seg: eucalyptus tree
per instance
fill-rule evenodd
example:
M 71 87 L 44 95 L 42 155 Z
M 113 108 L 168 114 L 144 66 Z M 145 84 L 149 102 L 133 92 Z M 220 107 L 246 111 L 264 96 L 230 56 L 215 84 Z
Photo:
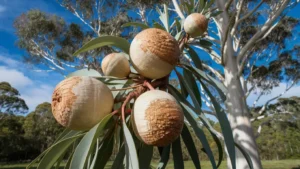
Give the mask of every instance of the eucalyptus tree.
M 27 113 L 28 109 L 28 107 L 25 102 L 20 96 L 20 94 L 18 90 L 13 87 L 7 82 L 0 82 L 0 114 L 4 113 L 15 114 L 22 114 Z
M 101 72 L 97 66 L 91 67 L 97 71 L 83 69 L 70 74 L 68 77 L 75 76 L 91 76 L 100 80 L 110 87 L 114 94 L 115 103 L 113 115 L 109 115 L 93 128 L 86 132 L 77 132 L 66 129 L 56 143 L 35 160 L 41 160 L 38 168 L 51 168 L 54 164 L 59 165 L 66 151 L 76 140 L 81 140 L 73 153 L 69 158 L 67 167 L 92 168 L 96 167 L 103 168 L 109 158 L 101 154 L 107 154 L 111 156 L 115 142 L 119 151 L 113 164 L 113 168 L 118 168 L 124 165 L 129 168 L 148 168 L 152 157 L 153 147 L 140 142 L 133 133 L 129 114 L 124 112 L 133 104 L 128 102 L 153 86 L 170 93 L 180 102 L 186 121 L 186 125 L 190 125 L 195 132 L 203 147 L 203 151 L 207 154 L 213 168 L 217 168 L 221 163 L 223 156 L 223 150 L 219 140 L 224 140 L 229 168 L 262 168 L 251 122 L 251 115 L 246 102 L 247 95 L 259 87 L 265 94 L 281 82 L 292 82 L 286 91 L 295 85 L 299 79 L 298 74 L 299 64 L 296 58 L 299 53 L 294 51 L 299 47 L 283 51 L 285 40 L 293 36 L 298 20 L 286 15 L 299 2 L 291 0 L 263 1 L 203 0 L 183 0 L 179 3 L 175 0 L 170 4 L 165 4 L 156 8 L 157 14 L 149 18 L 145 17 L 153 13 L 153 9 L 145 9 L 146 4 L 134 6 L 131 10 L 138 12 L 141 22 L 127 22 L 121 26 L 127 30 L 123 33 L 115 34 L 116 30 L 113 26 L 108 28 L 114 32 L 108 35 L 101 34 L 102 27 L 100 21 L 101 14 L 95 15 L 94 11 L 100 13 L 103 7 L 100 1 L 66 1 L 57 1 L 82 21 L 91 31 L 95 38 L 85 44 L 72 55 L 78 56 L 74 59 L 81 59 L 105 48 L 110 52 L 113 51 L 129 53 L 131 37 L 130 33 L 153 27 L 167 31 L 177 40 L 180 46 L 181 57 L 173 73 L 177 75 L 180 87 L 180 91 L 168 84 L 169 76 L 152 81 L 141 76 L 132 68 L 132 74 L 124 79 L 103 76 L 96 71 Z M 196 168 L 200 168 L 199 159 L 195 157 L 195 147 L 188 130 L 184 127 L 180 138 L 170 145 L 165 147 L 158 147 L 161 157 L 158 168 L 164 168 L 169 160 L 170 148 L 172 147 L 175 168 L 183 168 L 180 142 L 182 138 L 186 146 Z M 191 38 L 183 29 L 183 24 L 187 16 L 195 12 L 203 14 L 210 20 L 208 31 L 200 37 Z M 203 125 L 207 128 L 218 146 L 219 162 L 215 161 L 212 152 L 202 129 Z M 215 115 L 219 121 L 222 133 L 217 132 L 206 118 L 206 114 Z M 209 55 L 213 64 L 211 65 L 201 57 L 205 53 Z M 263 63 L 258 61 L 267 58 L 271 58 Z M 98 60 L 94 60 L 95 65 L 100 65 Z M 247 90 L 248 84 L 253 85 Z M 265 112 L 263 108 L 259 115 Z M 208 107 L 212 111 L 205 111 Z M 77 10 L 83 10 L 80 14 Z M 259 119 L 256 115 L 253 119 Z M 132 0 L 127 3 L 132 4 Z

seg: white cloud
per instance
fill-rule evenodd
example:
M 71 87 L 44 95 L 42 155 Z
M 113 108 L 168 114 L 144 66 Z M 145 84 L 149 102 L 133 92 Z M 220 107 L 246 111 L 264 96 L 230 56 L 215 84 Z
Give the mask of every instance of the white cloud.
M 256 104 L 256 106 L 260 106 L 263 105 L 269 100 L 281 94 L 285 91 L 286 87 L 286 83 L 280 83 L 280 85 L 279 86 L 274 88 L 270 93 L 270 94 L 262 96 L 260 99 Z M 295 86 L 285 93 L 282 97 L 289 97 L 296 96 L 300 96 L 300 86 L 298 85 L 299 86 Z M 257 99 L 259 92 L 258 90 L 257 94 L 253 94 L 255 93 L 250 94 L 247 100 L 248 105 L 251 106 L 252 106 L 254 102 Z M 270 103 L 274 103 L 278 100 L 274 100 L 273 102 Z
M 5 10 L 6 12 L 6 7 L 0 4 L 0 13 L 4 12 Z
M 0 62 L 1 62 L 9 67 L 18 67 L 20 64 L 20 62 L 12 59 L 7 56 L 8 55 L 0 54 Z M 1 52 L 1 47 L 0 50 Z
M 5 66 L 0 66 L 0 81 L 4 81 L 8 82 L 13 86 L 17 88 L 23 88 L 33 84 L 32 80 L 30 79 L 21 72 L 15 69 L 11 69 Z
M 0 66 L 0 82 L 4 81 L 8 82 L 20 92 L 21 96 L 25 101 L 29 108 L 29 111 L 33 111 L 37 105 L 43 102 L 49 102 L 51 101 L 51 97 L 54 87 L 51 86 L 40 82 L 40 81 L 30 79 L 29 77 L 25 75 L 21 72 L 15 69 L 9 68 L 5 66 Z

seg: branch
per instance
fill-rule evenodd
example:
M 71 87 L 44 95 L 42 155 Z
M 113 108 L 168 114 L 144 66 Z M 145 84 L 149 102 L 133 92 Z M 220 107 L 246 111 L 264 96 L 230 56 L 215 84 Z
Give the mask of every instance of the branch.
M 235 25 L 234 25 L 232 30 L 231 35 L 234 35 L 238 25 L 244 20 L 251 16 L 254 12 L 256 12 L 259 7 L 264 3 L 264 0 L 261 0 L 259 4 L 251 11 L 245 15 L 240 19 L 238 19 L 238 18 L 240 14 L 240 13 L 238 13 L 238 15 L 236 19 Z M 241 12 L 242 4 L 239 10 L 239 12 L 240 12 Z
M 248 50 L 253 47 L 253 46 L 259 38 L 263 35 L 271 28 L 273 24 L 280 15 L 284 10 L 290 1 L 291 0 L 284 0 L 284 1 L 280 7 L 270 19 L 268 19 L 266 23 L 262 26 L 260 30 L 256 32 L 256 33 L 246 44 L 241 50 L 239 53 L 237 60 L 238 62 L 236 63 L 238 63 L 243 60 L 246 56 L 245 55 Z
M 295 85 L 297 81 L 295 81 L 297 80 L 293 81 L 291 85 L 285 89 L 285 91 L 278 95 L 279 96 L 274 97 L 267 101 L 264 105 L 260 110 L 258 114 L 261 115 L 265 112 L 266 108 L 270 102 L 274 101 L 275 100 L 283 95 L 288 91 Z
M 222 74 L 213 68 L 206 64 L 202 63 L 203 67 L 205 68 L 211 72 L 217 77 L 218 77 L 218 79 L 222 82 L 224 82 L 224 78 Z
M 231 33 L 232 37 L 237 27 L 238 22 L 242 9 L 243 3 L 244 5 L 244 0 L 243 0 L 239 1 L 239 2 L 237 6 L 237 14 L 235 19 L 235 23 L 232 29 Z
M 185 18 L 177 2 L 177 0 L 172 0 L 173 4 L 178 15 L 182 20 L 185 20 Z

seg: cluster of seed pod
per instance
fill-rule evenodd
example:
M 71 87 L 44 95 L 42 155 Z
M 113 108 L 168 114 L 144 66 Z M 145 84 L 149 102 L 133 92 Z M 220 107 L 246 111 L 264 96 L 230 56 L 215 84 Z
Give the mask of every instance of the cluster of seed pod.
M 114 101 L 112 93 L 108 87 L 100 81 L 91 77 L 84 77 L 74 76 L 64 80 L 57 85 L 52 96 L 52 111 L 56 120 L 62 125 L 73 130 L 89 130 L 103 119 L 107 115 L 112 112 Z M 144 30 L 135 36 L 131 44 L 129 57 L 126 53 L 111 53 L 104 58 L 101 65 L 103 72 L 106 76 L 112 76 L 122 78 L 128 77 L 130 73 L 130 63 L 140 75 L 148 79 L 159 79 L 165 77 L 172 71 L 179 60 L 180 52 L 178 42 L 168 33 L 160 29 L 152 28 Z M 138 97 L 135 102 L 131 117 L 134 132 L 138 138 L 146 144 L 157 146 L 165 146 L 171 143 L 180 135 L 184 122 L 184 118 L 182 110 L 175 98 L 167 92 L 159 90 L 149 90 Z M 186 33 L 193 37 L 202 35 L 207 29 L 207 21 L 201 14 L 192 14 L 185 20 L 184 27 Z M 131 64 L 127 59 L 130 58 Z

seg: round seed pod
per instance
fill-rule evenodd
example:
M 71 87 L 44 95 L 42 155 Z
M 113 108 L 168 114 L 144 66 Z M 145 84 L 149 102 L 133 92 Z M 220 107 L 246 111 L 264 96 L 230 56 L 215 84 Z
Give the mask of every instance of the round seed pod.
M 207 18 L 203 15 L 198 13 L 192 13 L 185 19 L 184 24 L 184 29 L 186 33 L 190 35 L 190 36 L 194 38 L 203 35 L 207 30 L 208 26 L 208 22 Z
M 175 66 L 179 59 L 180 53 L 179 46 L 176 40 L 167 32 L 160 29 L 154 28 L 150 28 L 144 30 L 136 35 L 131 44 L 130 49 L 130 56 L 133 66 L 139 74 L 145 77 L 152 79 L 158 79 L 163 77 L 169 74 Z
M 132 122 L 135 134 L 138 138 L 146 144 L 156 146 L 164 146 L 168 145 L 177 139 L 181 133 L 183 126 L 184 122 L 184 118 L 183 113 L 181 108 L 177 102 L 174 97 L 166 92 L 158 90 L 152 90 L 142 94 L 142 95 L 138 97 L 134 105 L 132 116 Z
M 111 113 L 114 101 L 112 94 L 109 88 L 103 83 L 91 77 L 81 77 L 75 76 L 66 79 L 60 82 L 56 87 L 52 96 L 52 112 L 54 116 L 58 123 L 67 128 L 74 130 L 87 130 L 91 128 L 103 119 L 107 114 Z
M 130 71 L 130 67 L 129 62 L 126 57 L 126 54 L 124 53 L 111 53 L 104 58 L 102 62 L 102 67 L 103 73 L 107 76 L 112 76 L 121 78 L 126 77 L 129 75 Z

